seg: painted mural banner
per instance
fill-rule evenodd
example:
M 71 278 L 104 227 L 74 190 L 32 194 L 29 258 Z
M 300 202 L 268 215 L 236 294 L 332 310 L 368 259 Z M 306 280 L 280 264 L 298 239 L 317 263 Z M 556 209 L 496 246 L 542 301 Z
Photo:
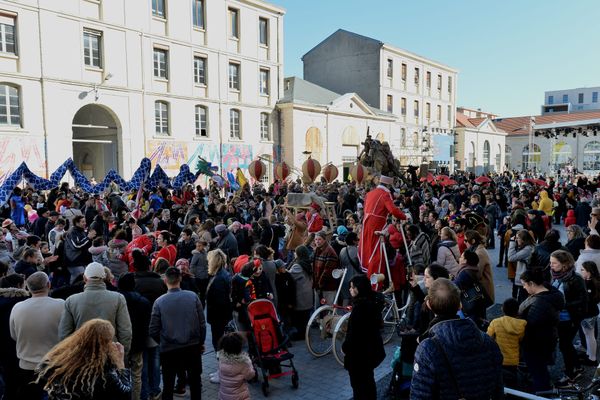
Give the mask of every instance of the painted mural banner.
M 148 140 L 146 148 L 146 156 L 151 162 L 153 167 L 159 166 L 167 173 L 177 173 L 181 165 L 188 164 L 188 150 L 186 142 L 161 140 L 160 140 Z
M 41 176 L 46 176 L 46 164 L 44 152 L 44 144 L 43 139 L 10 137 L 0 138 L 0 182 L 4 182 L 22 163 L 26 163 L 30 171 L 35 174 Z

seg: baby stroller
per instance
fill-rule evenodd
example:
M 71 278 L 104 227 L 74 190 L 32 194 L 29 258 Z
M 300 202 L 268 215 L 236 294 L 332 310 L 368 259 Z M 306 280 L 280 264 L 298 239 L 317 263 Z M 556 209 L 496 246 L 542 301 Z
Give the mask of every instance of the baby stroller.
M 263 377 L 262 390 L 264 395 L 268 397 L 269 389 L 269 380 L 291 375 L 292 387 L 297 390 L 299 383 L 299 375 L 295 368 L 292 360 L 294 355 L 288 351 L 287 346 L 289 338 L 283 334 L 281 324 L 274 305 L 271 301 L 264 299 L 259 299 L 250 303 L 247 308 L 248 315 L 251 326 L 251 339 L 250 352 L 254 362 L 260 369 Z M 290 368 L 290 371 L 282 372 L 282 367 Z

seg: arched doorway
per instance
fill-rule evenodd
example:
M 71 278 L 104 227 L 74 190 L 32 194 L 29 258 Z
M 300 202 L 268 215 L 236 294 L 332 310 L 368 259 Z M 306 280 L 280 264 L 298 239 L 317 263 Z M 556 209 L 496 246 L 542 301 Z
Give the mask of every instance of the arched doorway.
M 73 159 L 75 164 L 88 179 L 93 177 L 99 182 L 112 168 L 120 173 L 121 159 L 120 154 L 120 139 L 121 127 L 117 118 L 111 110 L 103 106 L 95 104 L 88 104 L 79 109 L 74 116 L 72 123 L 72 133 Z
M 350 170 L 356 163 L 359 151 L 360 143 L 359 136 L 355 127 L 353 126 L 347 126 L 344 130 L 342 134 L 342 161 L 343 165 L 342 174 L 342 179 L 347 182 Z
M 552 165 L 554 170 L 556 171 L 566 167 L 573 162 L 572 155 L 572 150 L 570 145 L 563 141 L 561 141 L 553 145 L 552 152 Z
M 307 130 L 305 137 L 305 145 L 306 151 L 311 153 L 311 157 L 316 160 L 322 163 L 321 156 L 323 147 L 323 143 L 321 135 L 319 128 L 315 127 L 312 127 Z
M 496 172 L 500 172 L 502 171 L 501 158 L 502 152 L 502 148 L 500 144 L 498 144 L 497 149 L 497 153 L 495 157 Z
M 484 143 L 483 150 L 483 162 L 484 172 L 489 172 L 490 170 L 491 152 L 490 145 L 489 141 L 486 140 Z

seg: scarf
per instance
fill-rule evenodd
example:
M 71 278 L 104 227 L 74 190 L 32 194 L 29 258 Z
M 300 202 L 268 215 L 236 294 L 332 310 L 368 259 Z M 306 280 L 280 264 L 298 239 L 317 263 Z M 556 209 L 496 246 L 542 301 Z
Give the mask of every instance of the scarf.
M 551 273 L 553 281 L 554 280 L 563 281 L 574 273 L 574 269 L 572 268 L 565 271 L 561 271 L 555 272 L 555 271 L 551 269 Z

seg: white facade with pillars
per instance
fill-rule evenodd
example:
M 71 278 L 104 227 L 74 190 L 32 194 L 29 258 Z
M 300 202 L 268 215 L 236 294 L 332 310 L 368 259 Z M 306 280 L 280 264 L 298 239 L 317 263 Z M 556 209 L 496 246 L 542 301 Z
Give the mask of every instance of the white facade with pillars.
M 479 175 L 480 174 L 493 171 L 498 172 L 503 172 L 506 168 L 506 151 L 507 133 L 497 128 L 493 121 L 487 118 L 468 119 L 474 123 L 464 125 L 465 120 L 457 119 L 456 136 L 456 169 L 466 171 L 471 171 Z
M 126 178 L 130 177 L 143 157 L 149 157 L 164 168 L 169 175 L 176 174 L 181 164 L 186 163 L 194 170 L 198 155 L 227 170 L 244 167 L 259 154 L 273 158 L 276 122 L 272 112 L 276 102 L 283 92 L 283 9 L 259 0 L 194 1 L 190 0 L 165 0 L 163 10 L 153 9 L 151 0 L 110 1 L 106 0 L 21 0 L 17 1 L 0 1 L 0 23 L 15 26 L 15 50 L 0 46 L 0 148 L 4 148 L 0 171 L 0 178 L 24 161 L 36 174 L 50 173 L 77 150 L 74 159 L 86 173 L 101 179 L 108 168 L 115 168 Z M 1 96 L 6 87 L 17 89 L 18 106 L 9 109 L 20 114 L 20 120 L 3 120 L 1 115 L 8 104 L 9 96 Z M 230 63 L 239 67 L 238 89 L 230 89 Z M 194 57 L 204 59 L 203 81 L 194 70 Z M 168 57 L 161 63 L 154 51 L 167 51 Z M 100 38 L 95 46 L 88 41 L 90 32 Z M 231 109 L 238 111 L 239 121 L 231 122 Z M 232 29 L 232 13 L 236 14 L 237 25 Z M 164 109 L 157 107 L 156 101 L 168 106 Z M 163 67 L 167 70 L 166 77 L 160 77 Z M 268 79 L 261 75 L 261 71 L 268 71 Z M 232 130 L 241 137 L 231 138 Z M 157 125 L 165 129 L 159 134 Z

